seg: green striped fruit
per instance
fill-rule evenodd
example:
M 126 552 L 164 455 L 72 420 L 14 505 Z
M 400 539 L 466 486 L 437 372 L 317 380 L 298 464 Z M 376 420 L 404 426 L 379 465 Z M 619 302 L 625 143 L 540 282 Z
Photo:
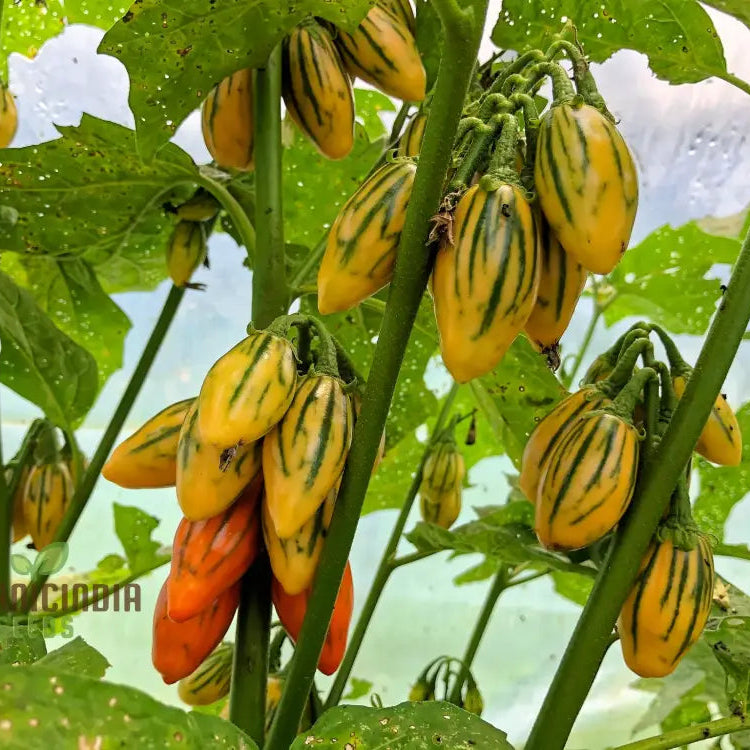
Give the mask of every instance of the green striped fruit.
M 290 404 L 294 394 L 297 379 L 296 362 L 294 348 L 288 340 L 264 331 L 253 330 L 250 334 L 216 361 L 204 378 L 199 398 L 199 428 L 201 436 L 208 442 L 224 447 L 256 441 L 268 432 L 283 416 Z
M 24 465 L 21 470 L 21 474 L 17 488 L 12 500 L 13 507 L 12 516 L 12 534 L 11 539 L 13 544 L 18 542 L 28 534 L 24 512 L 23 499 L 30 470 L 29 465 Z M 5 468 L 5 476 L 6 486 L 10 484 L 13 475 L 14 465 L 7 465 Z
M 420 152 L 425 130 L 428 117 L 427 113 L 419 111 L 411 118 L 399 140 L 397 155 L 404 157 L 417 157 Z
M 208 221 L 214 218 L 218 213 L 220 206 L 216 199 L 209 193 L 201 189 L 189 199 L 175 208 L 175 214 L 180 220 L 191 221 Z
M 463 456 L 453 440 L 442 440 L 429 453 L 424 463 L 419 491 L 422 496 L 434 501 L 444 494 L 461 488 L 465 474 L 465 464 Z
M 184 221 L 180 220 L 174 229 L 167 246 L 166 257 L 166 262 L 169 275 L 176 287 L 182 287 L 188 284 L 193 274 L 206 258 L 207 243 L 205 230 L 202 222 Z
M 638 465 L 639 437 L 635 427 L 616 415 L 603 411 L 579 417 L 556 445 L 542 473 L 536 502 L 535 529 L 540 542 L 549 549 L 562 550 L 573 550 L 585 547 L 600 539 L 613 529 L 626 510 L 633 495 Z
M 74 493 L 74 484 L 67 466 L 63 461 L 55 461 L 34 466 L 30 469 L 24 490 L 22 502 L 26 531 L 30 534 L 35 549 L 40 550 L 53 541 Z
M 177 464 L 177 448 L 180 431 L 186 415 L 195 399 L 191 398 L 172 404 L 151 418 L 131 436 L 118 445 L 102 469 L 102 475 L 108 480 L 125 488 L 135 489 L 174 486 L 176 482 Z
M 209 705 L 228 695 L 230 689 L 232 669 L 233 651 L 233 643 L 224 642 L 219 645 L 203 662 L 196 670 L 186 677 L 181 679 L 178 684 L 178 694 L 181 700 L 188 705 L 193 706 Z
M 212 157 L 220 167 L 247 171 L 253 169 L 253 145 L 254 135 L 253 112 L 253 73 L 251 69 L 244 69 L 235 72 L 220 82 L 209 94 L 203 105 L 202 112 L 202 130 L 205 143 Z
M 261 446 L 259 442 L 229 446 L 218 446 L 205 440 L 200 433 L 198 403 L 197 399 L 189 408 L 179 435 L 177 456 L 176 491 L 178 501 L 184 515 L 190 521 L 199 521 L 218 515 L 232 504 L 257 475 L 261 467 Z
M 313 516 L 338 481 L 343 469 L 352 439 L 353 410 L 343 382 L 333 376 L 316 374 L 305 377 L 299 385 L 289 409 L 283 418 L 263 439 L 262 463 L 266 494 L 265 504 L 277 534 L 282 538 L 290 537 Z
M 277 534 L 265 500 L 262 506 L 262 522 L 263 534 L 273 574 L 287 594 L 294 595 L 300 593 L 311 586 L 334 510 L 338 488 L 338 481 L 313 516 L 291 535 L 283 538 Z
M 579 422 L 581 417 L 592 410 L 600 408 L 609 402 L 601 391 L 593 387 L 586 387 L 564 398 L 540 421 L 530 435 L 523 452 L 519 482 L 520 489 L 530 502 L 535 503 L 543 470 L 554 449 L 570 428 Z
M 448 529 L 454 524 L 460 513 L 462 502 L 462 494 L 460 488 L 445 492 L 439 495 L 430 496 L 424 494 L 420 495 L 420 512 L 422 520 L 427 523 L 431 523 L 446 529 Z
M 719 465 L 736 466 L 740 464 L 742 459 L 742 437 L 740 427 L 735 414 L 723 394 L 719 394 L 716 399 L 695 447 L 696 452 L 708 460 Z M 681 398 L 687 386 L 689 371 L 686 376 L 680 375 L 672 378 L 676 397 Z
M 535 184 L 541 207 L 547 220 L 566 252 L 592 273 L 607 274 L 615 267 L 628 245 L 638 203 L 638 184 L 635 166 L 626 144 L 612 122 L 591 105 L 560 104 L 554 106 L 541 118 L 535 164 Z
M 416 172 L 416 166 L 412 161 L 400 160 L 381 168 L 365 182 L 341 209 L 331 229 L 318 275 L 318 307 L 321 314 L 345 311 L 355 306 L 390 282 L 395 264 L 397 251 Z
M 537 223 L 533 211 L 520 188 L 506 184 L 490 193 L 480 185 L 472 186 L 459 201 L 454 218 L 454 244 L 445 241 L 438 252 L 432 276 L 432 291 L 443 362 L 456 381 L 463 383 L 487 373 L 499 363 L 515 337 L 523 328 L 534 306 L 539 276 Z
M 536 301 L 524 329 L 535 348 L 539 351 L 545 352 L 555 348 L 569 324 L 587 279 L 587 272 L 574 258 L 565 252 L 557 239 L 551 231 L 546 221 L 542 220 L 540 224 L 540 277 Z
M 0 148 L 6 148 L 12 141 L 17 129 L 17 110 L 14 98 L 9 89 L 4 86 L 0 82 Z
M 676 548 L 670 539 L 652 544 L 642 562 L 638 577 L 621 610 L 618 622 L 618 629 L 624 660 L 631 670 L 642 677 L 663 677 L 672 673 L 684 655 L 701 635 L 711 609 L 714 583 L 714 568 L 712 551 L 708 540 L 701 536 L 695 548 L 688 551 Z
M 388 12 L 408 28 L 412 35 L 416 35 L 416 20 L 409 0 L 378 0 L 376 4 Z
M 322 154 L 332 159 L 344 158 L 353 148 L 355 114 L 352 87 L 338 51 L 328 30 L 313 20 L 296 27 L 285 40 L 283 46 L 283 93 L 288 112 L 295 123 L 311 140 Z
M 351 74 L 371 84 L 388 95 L 407 101 L 422 101 L 426 93 L 426 73 L 413 35 L 407 25 L 383 7 L 375 5 L 354 32 L 350 33 L 339 30 L 336 40 L 346 67 Z

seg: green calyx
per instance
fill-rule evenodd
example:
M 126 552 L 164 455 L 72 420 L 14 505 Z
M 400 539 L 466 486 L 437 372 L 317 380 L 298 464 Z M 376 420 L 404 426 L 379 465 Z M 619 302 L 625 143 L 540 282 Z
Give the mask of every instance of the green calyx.
M 482 189 L 488 192 L 492 192 L 498 189 L 504 184 L 508 184 L 520 186 L 520 181 L 514 166 L 516 158 L 519 137 L 518 122 L 515 116 L 508 114 L 496 115 L 501 125 L 500 135 L 495 143 L 493 152 L 490 161 L 488 174 L 482 177 L 479 184 Z
M 46 420 L 43 420 L 39 429 L 35 436 L 32 450 L 33 460 L 34 464 L 39 465 L 51 464 L 57 462 L 60 458 L 60 445 L 54 426 Z
M 312 363 L 310 370 L 314 370 L 316 374 L 326 374 L 340 379 L 336 346 L 333 338 L 323 323 L 316 317 L 299 313 L 294 314 L 279 316 L 265 329 L 267 333 L 284 338 L 288 338 L 290 329 L 296 327 L 305 333 L 301 335 L 300 340 L 305 342 L 305 347 L 308 351 L 303 352 L 306 359 L 311 357 Z M 318 340 L 318 344 L 315 348 L 306 337 L 311 335 L 314 330 Z M 249 335 L 255 330 L 250 323 L 247 330 Z M 301 357 L 296 353 L 299 361 Z
M 626 350 L 622 349 L 619 354 L 614 367 L 606 380 L 601 381 L 596 386 L 611 399 L 626 386 L 633 377 L 633 373 L 637 360 L 646 352 L 653 352 L 653 345 L 648 338 L 635 337 Z
M 544 53 L 540 50 L 534 49 L 526 52 L 520 55 L 512 61 L 498 73 L 489 90 L 491 93 L 503 91 L 506 81 L 512 76 L 520 73 L 533 64 L 543 61 L 545 57 Z
M 615 399 L 612 405 L 605 407 L 606 411 L 619 417 L 630 424 L 632 424 L 633 413 L 636 405 L 641 399 L 641 395 L 644 387 L 649 380 L 658 378 L 657 371 L 649 367 L 644 367 L 633 376 L 622 389 Z
M 683 358 L 672 338 L 659 326 L 652 323 L 649 327 L 659 338 L 666 352 L 671 371 L 672 377 L 682 376 L 688 379 L 693 369 Z
M 701 533 L 693 518 L 686 475 L 683 472 L 671 496 L 669 512 L 656 531 L 656 538 L 660 541 L 670 540 L 675 547 L 687 551 L 694 549 L 698 544 Z

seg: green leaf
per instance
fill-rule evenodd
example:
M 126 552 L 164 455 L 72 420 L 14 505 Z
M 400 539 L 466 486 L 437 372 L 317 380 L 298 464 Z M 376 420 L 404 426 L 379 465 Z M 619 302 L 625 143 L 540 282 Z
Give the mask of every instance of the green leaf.
M 53 423 L 62 427 L 79 424 L 92 404 L 99 388 L 96 362 L 91 355 L 59 330 L 37 305 L 29 292 L 21 289 L 5 274 L 0 272 L 0 336 L 2 343 L 0 354 L 0 381 L 22 396 L 40 407 Z
M 443 31 L 440 18 L 431 2 L 427 0 L 417 0 L 416 7 L 416 22 L 417 26 L 416 39 L 419 51 L 427 76 L 427 91 L 430 91 L 436 79 L 442 53 L 443 39 Z
M 125 551 L 129 567 L 134 575 L 150 570 L 166 562 L 169 558 L 169 554 L 165 554 L 159 551 L 164 546 L 152 539 L 152 533 L 159 524 L 159 520 L 136 507 L 113 503 L 115 531 Z
M 386 138 L 388 132 L 380 115 L 384 112 L 395 112 L 396 108 L 391 98 L 376 90 L 355 88 L 354 92 L 356 119 L 363 124 L 367 139 L 371 142 Z M 351 159 L 351 155 L 346 158 Z
M 135 688 L 111 684 L 86 676 L 70 674 L 53 668 L 0 666 L 0 684 L 5 685 L 3 717 L 12 727 L 3 734 L 8 747 L 153 747 L 198 750 L 206 747 L 239 750 L 257 750 L 255 743 L 237 727 L 217 717 L 183 711 L 160 703 Z
M 350 679 L 350 688 L 348 693 L 343 696 L 343 700 L 357 700 L 366 696 L 372 690 L 373 684 L 371 681 L 357 678 L 352 676 Z
M 694 518 L 703 531 L 712 535 L 719 541 L 723 541 L 725 523 L 734 506 L 743 499 L 750 490 L 750 402 L 740 408 L 736 413 L 743 438 L 743 460 L 737 467 L 715 466 L 700 458 L 697 463 L 700 480 L 700 493 L 694 502 Z
M 731 615 L 723 618 L 713 627 L 707 627 L 704 636 L 713 649 L 714 655 L 724 671 L 726 678 L 726 694 L 730 712 L 745 715 L 750 697 L 750 617 Z
M 736 18 L 750 28 L 750 7 L 745 0 L 704 0 L 704 4 L 712 7 Z
M 503 443 L 509 456 L 518 469 L 523 449 L 529 435 L 536 425 L 567 392 L 547 368 L 545 358 L 534 351 L 529 342 L 524 336 L 518 336 L 515 340 L 499 365 L 489 374 L 471 382 L 475 397 L 491 426 Z
M 721 76 L 727 72 L 721 41 L 709 16 L 696 0 L 662 0 L 658 4 L 648 0 L 613 0 L 603 8 L 600 0 L 505 0 L 501 14 L 491 37 L 497 46 L 522 52 L 531 48 L 546 48 L 561 32 L 566 31 L 569 38 L 573 37 L 572 23 L 575 27 L 575 39 L 581 43 L 587 56 L 594 62 L 602 62 L 620 49 L 632 49 L 647 55 L 650 67 L 658 77 L 675 84 L 696 82 L 712 76 Z
M 67 542 L 52 542 L 39 551 L 35 564 L 35 568 L 43 575 L 52 575 L 63 568 L 68 558 L 69 549 Z
M 289 750 L 305 750 L 309 747 L 343 747 L 347 744 L 359 750 L 377 750 L 382 748 L 398 746 L 415 750 L 439 747 L 452 750 L 513 750 L 507 739 L 506 734 L 474 715 L 446 702 L 406 702 L 393 707 L 376 709 L 364 706 L 339 706 L 326 711 L 311 729 L 299 736 Z
M 13 625 L 0 624 L 0 665 L 31 664 L 46 654 L 46 645 L 41 628 L 33 626 L 29 627 L 16 621 Z
M 106 292 L 152 288 L 166 276 L 164 249 L 173 225 L 161 206 L 168 201 L 179 203 L 189 192 L 187 185 L 195 180 L 197 170 L 190 157 L 175 144 L 169 144 L 150 165 L 143 164 L 135 150 L 134 130 L 84 114 L 78 127 L 57 127 L 63 137 L 40 145 L 0 151 L 0 183 L 3 192 L 2 203 L 18 212 L 18 222 L 14 225 L 0 222 L 0 249 L 32 254 L 81 259 L 92 266 Z M 75 284 L 86 284 L 79 273 L 73 280 Z M 101 297 L 97 291 L 97 308 L 102 308 Z
M 106 658 L 98 651 L 87 643 L 79 636 L 68 642 L 59 648 L 46 654 L 34 664 L 34 668 L 38 667 L 72 674 L 101 679 L 110 665 Z
M 694 221 L 676 229 L 666 226 L 658 229 L 625 253 L 622 260 L 608 278 L 608 283 L 602 291 L 607 306 L 603 314 L 608 326 L 628 316 L 645 317 L 675 333 L 704 334 L 722 296 L 721 283 L 717 277 L 708 273 L 715 264 L 732 264 L 736 260 L 741 244 L 739 240 L 706 233 Z
M 110 375 L 122 366 L 124 339 L 131 327 L 130 320 L 114 301 L 104 292 L 91 266 L 82 260 L 70 258 L 63 261 L 50 257 L 17 255 L 12 252 L 0 256 L 0 266 L 21 286 L 29 290 L 42 310 L 50 317 L 60 330 L 92 354 L 97 362 L 101 387 Z
M 594 579 L 577 574 L 557 570 L 552 572 L 552 578 L 555 590 L 559 594 L 564 597 L 581 606 L 585 605 L 593 587 Z
M 452 582 L 456 585 L 463 585 L 477 582 L 485 580 L 496 574 L 498 570 L 498 562 L 489 558 L 485 558 L 482 562 L 468 569 L 455 577 Z
M 425 449 L 425 443 L 419 440 L 415 430 L 401 432 L 402 437 L 394 446 L 392 433 L 387 427 L 388 448 L 383 461 L 371 479 L 362 513 L 364 514 L 384 508 L 397 508 L 401 506 L 412 482 L 415 469 L 419 464 Z M 470 421 L 466 420 L 457 427 L 456 436 L 465 464 L 467 471 L 484 458 L 501 454 L 504 449 L 482 413 L 476 413 L 476 438 L 473 445 L 466 445 L 465 440 Z M 467 386 L 462 386 L 455 399 L 452 414 L 469 415 L 477 406 L 472 390 Z M 427 430 L 431 435 L 437 414 L 442 406 L 438 405 L 433 410 L 433 416 L 426 421 Z
M 116 57 L 126 66 L 131 82 L 129 101 L 137 123 L 139 152 L 148 159 L 173 136 L 178 126 L 205 98 L 212 87 L 237 69 L 262 66 L 270 52 L 288 31 L 309 15 L 322 17 L 344 28 L 353 29 L 364 16 L 371 4 L 370 0 L 300 0 L 280 6 L 277 0 L 226 0 L 220 4 L 199 0 L 187 0 L 167 6 L 160 0 L 143 0 L 133 5 L 124 18 L 107 32 L 97 51 Z

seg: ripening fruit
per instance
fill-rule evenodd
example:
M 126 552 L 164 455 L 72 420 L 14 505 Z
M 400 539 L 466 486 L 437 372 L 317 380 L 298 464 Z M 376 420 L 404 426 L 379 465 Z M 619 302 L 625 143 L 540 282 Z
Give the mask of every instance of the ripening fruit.
M 420 111 L 411 118 L 399 140 L 397 155 L 403 157 L 417 157 L 420 152 L 428 117 L 427 113 Z
M 216 216 L 220 207 L 216 199 L 209 193 L 202 189 L 189 199 L 175 208 L 175 214 L 180 220 L 201 222 L 202 221 L 208 221 Z
M 603 407 L 607 401 L 603 395 L 597 388 L 584 388 L 564 398 L 540 421 L 532 432 L 526 444 L 522 458 L 519 485 L 522 492 L 529 501 L 536 502 L 539 483 L 546 464 L 556 446 L 572 425 L 576 424 L 584 413 Z
M 17 110 L 14 98 L 9 89 L 0 84 L 0 148 L 6 148 L 11 142 L 17 130 Z
M 262 521 L 263 535 L 273 574 L 285 591 L 291 595 L 298 594 L 312 585 L 335 505 L 338 488 L 338 484 L 329 492 L 324 501 L 315 514 L 290 536 L 281 539 L 276 532 L 266 502 L 262 503 Z
M 416 20 L 409 0 L 379 0 L 375 3 L 390 13 L 408 28 L 413 35 L 416 33 Z
M 524 329 L 535 348 L 544 352 L 555 348 L 569 324 L 587 279 L 587 272 L 578 262 L 565 252 L 557 239 L 551 231 L 546 221 L 542 220 L 540 224 L 540 275 L 536 301 Z
M 175 227 L 168 243 L 166 253 L 166 262 L 169 275 L 176 287 L 182 287 L 188 284 L 194 272 L 205 261 L 207 248 L 205 228 L 201 222 L 185 221 L 180 221 Z
M 384 8 L 376 5 L 369 12 L 357 29 L 352 34 L 339 30 L 336 40 L 346 67 L 351 74 L 371 84 L 386 94 L 407 101 L 422 101 L 426 93 L 426 73 L 413 34 L 401 20 Z
M 12 522 L 12 543 L 16 543 L 25 537 L 28 533 L 25 520 L 23 499 L 30 471 L 30 467 L 26 464 L 21 470 L 21 474 L 17 488 L 12 501 L 13 505 Z M 11 465 L 5 467 L 5 475 L 6 485 L 10 484 L 14 469 Z
M 183 702 L 190 706 L 209 705 L 228 695 L 230 689 L 232 669 L 233 651 L 233 644 L 225 642 L 220 644 L 202 663 L 199 667 L 186 677 L 181 679 L 178 684 L 178 695 Z
M 339 212 L 330 231 L 318 275 L 318 309 L 322 315 L 348 310 L 374 294 L 391 280 L 417 165 L 411 161 L 401 160 L 384 166 L 368 179 L 346 203 Z
M 588 270 L 598 274 L 607 274 L 615 267 L 628 245 L 638 203 L 638 182 L 634 162 L 625 142 L 613 123 L 593 106 L 585 105 L 558 104 L 553 106 L 540 120 L 535 169 L 535 184 L 541 207 L 549 224 L 565 250 Z
M 177 454 L 176 492 L 179 504 L 185 517 L 192 521 L 199 521 L 219 515 L 234 502 L 258 474 L 261 467 L 261 442 L 222 447 L 205 441 L 198 427 L 198 404 L 197 399 L 190 407 L 180 432 Z
M 742 459 L 742 437 L 740 428 L 736 417 L 723 394 L 719 394 L 715 402 L 695 447 L 696 452 L 708 460 L 716 464 L 728 466 L 738 466 Z M 673 384 L 676 396 L 681 399 L 687 385 L 687 378 L 681 375 L 673 378 Z
M 463 456 L 453 440 L 445 440 L 438 443 L 426 458 L 422 471 L 422 480 L 420 484 L 420 503 L 421 517 L 425 522 L 432 523 L 447 529 L 454 523 L 460 513 L 462 496 L 462 486 L 465 473 L 465 464 Z
M 152 662 L 166 684 L 171 684 L 192 674 L 221 641 L 230 626 L 239 602 L 240 586 L 239 581 L 224 592 L 197 616 L 183 622 L 176 623 L 167 616 L 167 582 L 165 581 L 158 596 L 155 608 L 153 621 Z
M 187 412 L 195 400 L 191 398 L 172 404 L 151 418 L 131 436 L 117 446 L 102 469 L 102 476 L 121 487 L 132 489 L 165 487 L 175 485 L 177 468 L 176 461 L 179 434 Z
M 701 536 L 695 548 L 689 551 L 679 549 L 669 540 L 653 543 L 642 562 L 638 577 L 622 608 L 618 621 L 618 629 L 624 659 L 628 667 L 641 677 L 664 677 L 674 671 L 682 657 L 701 635 L 711 609 L 714 581 L 713 555 L 708 540 Z
M 53 541 L 74 493 L 74 485 L 67 466 L 62 460 L 34 466 L 30 469 L 23 493 L 23 512 L 26 529 L 31 536 L 34 547 L 39 551 Z
M 196 616 L 223 592 L 241 578 L 255 560 L 260 544 L 260 532 L 257 508 L 262 490 L 262 478 L 259 474 L 233 504 L 216 516 L 200 521 L 193 521 L 183 518 L 178 526 L 173 542 L 170 574 L 167 581 L 168 601 L 168 615 L 173 621 L 181 622 Z
M 520 188 L 506 184 L 490 193 L 479 185 L 470 188 L 459 201 L 454 217 L 454 245 L 445 242 L 438 252 L 432 276 L 432 290 L 443 361 L 456 382 L 463 383 L 487 373 L 499 363 L 515 337 L 523 328 L 534 306 L 539 276 L 537 225 L 533 212 Z
M 603 412 L 578 418 L 556 445 L 542 472 L 536 501 L 535 530 L 540 541 L 547 549 L 564 550 L 580 549 L 600 539 L 613 529 L 626 510 L 633 495 L 638 465 L 639 436 L 634 426 L 614 414 Z
M 212 157 L 220 167 L 247 171 L 253 169 L 253 85 L 251 69 L 243 69 L 235 72 L 223 80 L 211 91 L 203 104 L 202 113 L 202 130 L 205 143 Z
M 313 20 L 295 27 L 283 43 L 283 96 L 290 116 L 300 129 L 307 135 L 322 154 L 332 159 L 344 158 L 353 148 L 355 114 L 352 87 L 339 53 L 328 30 Z
M 347 562 L 332 614 L 328 630 L 318 662 L 318 670 L 327 675 L 333 674 L 338 668 L 345 654 L 349 626 L 353 609 L 353 582 L 349 562 Z M 277 580 L 272 578 L 272 599 L 280 620 L 292 641 L 296 642 L 301 630 L 311 590 L 307 589 L 301 593 L 294 596 L 287 594 Z
M 282 417 L 288 408 L 293 397 L 297 380 L 296 362 L 294 348 L 288 340 L 264 331 L 254 330 L 213 364 L 203 382 L 199 398 L 199 429 L 202 437 L 208 442 L 224 447 L 257 440 L 267 433 Z
M 287 539 L 311 518 L 337 483 L 342 472 L 352 439 L 353 409 L 342 381 L 332 376 L 314 374 L 303 379 L 285 416 L 263 439 L 262 464 L 266 495 L 265 504 L 278 536 Z

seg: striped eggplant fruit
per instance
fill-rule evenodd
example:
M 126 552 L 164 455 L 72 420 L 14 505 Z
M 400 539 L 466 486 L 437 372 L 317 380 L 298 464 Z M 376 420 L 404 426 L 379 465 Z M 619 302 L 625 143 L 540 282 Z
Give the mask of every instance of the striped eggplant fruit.
M 67 466 L 63 461 L 52 461 L 52 462 L 34 466 L 30 470 L 25 486 L 22 499 L 23 512 L 26 530 L 30 535 L 35 549 L 40 550 L 53 541 L 74 493 L 74 484 Z
M 212 704 L 229 694 L 231 681 L 233 654 L 233 643 L 224 642 L 219 645 L 202 663 L 194 672 L 179 681 L 178 686 L 178 695 L 183 702 L 191 706 L 200 706 Z
M 208 442 L 225 447 L 241 443 L 250 443 L 262 437 L 280 420 L 290 405 L 296 386 L 297 376 L 295 352 L 291 343 L 286 339 L 267 332 L 254 330 L 215 362 L 204 379 L 199 396 L 199 428 L 201 436 Z
M 587 271 L 573 257 L 566 253 L 557 239 L 551 231 L 547 222 L 543 218 L 540 223 L 540 278 L 535 305 L 525 325 L 524 329 L 532 344 L 539 351 L 545 352 L 555 348 L 569 324 L 587 279 Z
M 556 445 L 542 472 L 536 502 L 535 529 L 540 542 L 550 550 L 575 550 L 586 546 L 600 539 L 615 527 L 629 505 L 634 490 L 639 457 L 639 436 L 635 427 L 614 414 L 602 412 L 580 417 Z
M 175 227 L 167 245 L 166 254 L 166 262 L 168 273 L 176 287 L 184 287 L 189 283 L 193 274 L 204 261 L 206 257 L 207 247 L 206 233 L 202 222 L 180 220 Z
M 420 152 L 426 126 L 428 118 L 428 114 L 420 111 L 411 118 L 399 140 L 397 155 L 404 157 L 417 157 Z
M 614 268 L 627 248 L 638 205 L 638 183 L 635 165 L 626 144 L 613 123 L 593 106 L 557 104 L 541 118 L 536 152 L 535 185 L 543 213 L 566 252 L 592 273 L 607 274 Z
M 17 129 L 18 120 L 15 100 L 9 89 L 0 82 L 0 148 L 6 148 L 12 141 Z
M 342 472 L 351 443 L 353 424 L 353 409 L 342 380 L 328 375 L 318 374 L 305 377 L 299 386 L 289 409 L 283 418 L 263 439 L 262 464 L 266 495 L 265 504 L 277 534 L 282 538 L 290 537 L 313 516 L 337 483 Z
M 365 182 L 341 209 L 331 229 L 318 275 L 318 307 L 321 314 L 345 311 L 355 306 L 375 293 L 391 280 L 416 170 L 414 161 L 400 160 L 384 166 Z
M 506 184 L 490 193 L 480 185 L 472 186 L 459 201 L 454 218 L 454 244 L 445 241 L 438 252 L 432 276 L 432 292 L 443 361 L 456 382 L 463 383 L 487 373 L 500 362 L 516 335 L 522 330 L 534 306 L 539 278 L 537 222 L 531 207 L 520 188 Z
M 253 117 L 253 70 L 243 69 L 235 72 L 221 81 L 209 94 L 202 106 L 202 130 L 205 143 L 212 157 L 220 167 L 245 171 L 251 170 L 254 164 L 253 155 L 254 130 Z
M 382 6 L 375 5 L 355 31 L 350 33 L 339 30 L 336 40 L 346 67 L 350 73 L 373 85 L 387 95 L 406 101 L 422 101 L 426 93 L 426 73 L 413 35 L 407 25 Z
M 388 12 L 408 28 L 412 35 L 416 35 L 416 21 L 414 13 L 409 0 L 377 0 L 376 4 Z
M 679 549 L 668 539 L 652 544 L 642 562 L 638 577 L 621 610 L 618 622 L 618 629 L 624 659 L 628 667 L 641 677 L 664 677 L 673 672 L 684 655 L 700 636 L 711 610 L 714 582 L 714 567 L 712 550 L 707 539 L 699 535 L 697 544 L 691 551 Z
M 288 112 L 295 123 L 310 139 L 322 154 L 332 159 L 339 159 L 348 155 L 354 145 L 354 130 L 355 114 L 352 87 L 339 53 L 328 30 L 313 20 L 296 27 L 285 40 L 283 46 L 283 95 Z
M 117 446 L 102 469 L 102 475 L 108 480 L 124 488 L 135 489 L 174 486 L 176 482 L 177 464 L 177 450 L 180 431 L 186 415 L 195 399 L 190 398 L 171 405 L 151 418 L 131 436 Z

